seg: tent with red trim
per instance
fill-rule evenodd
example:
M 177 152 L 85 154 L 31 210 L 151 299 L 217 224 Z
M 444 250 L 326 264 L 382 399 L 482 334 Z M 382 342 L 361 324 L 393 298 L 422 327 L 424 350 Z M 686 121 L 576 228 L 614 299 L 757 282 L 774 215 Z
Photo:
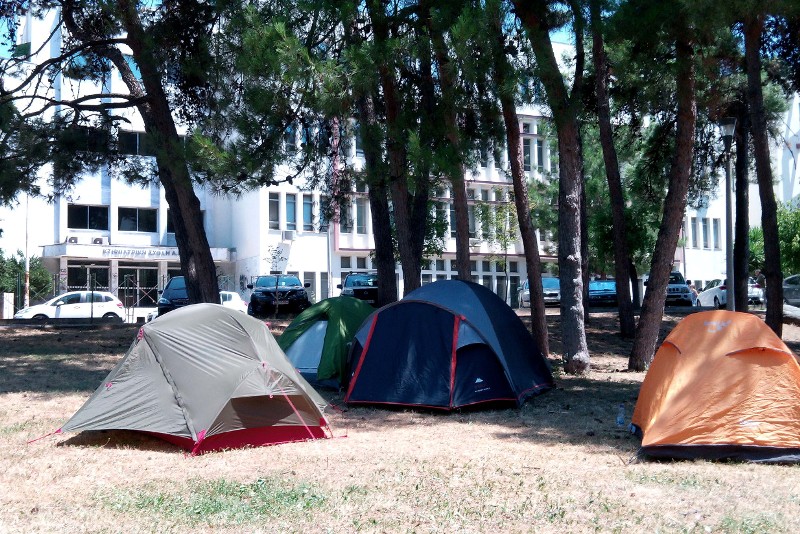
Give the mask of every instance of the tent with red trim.
M 658 350 L 642 384 L 632 419 L 632 430 L 642 438 L 641 455 L 655 458 L 718 459 L 760 462 L 800 462 L 800 367 L 796 356 L 760 318 L 752 314 L 722 310 L 692 313 L 682 320 L 668 335 Z
M 322 411 L 327 403 L 298 373 L 281 350 L 265 323 L 240 312 L 217 304 L 198 304 L 180 308 L 144 325 L 126 354 L 86 402 L 59 431 L 75 431 L 120 429 L 146 432 L 178 445 L 196 454 L 212 450 L 264 445 L 328 437 L 329 429 Z
M 355 336 L 350 355 L 350 379 L 345 401 L 351 403 L 404 405 L 449 410 L 475 405 L 500 403 L 520 405 L 529 397 L 552 388 L 553 379 L 546 359 L 537 349 L 531 334 L 513 310 L 492 291 L 475 283 L 457 280 L 446 280 L 425 285 L 411 292 L 398 302 L 383 307 L 366 320 Z

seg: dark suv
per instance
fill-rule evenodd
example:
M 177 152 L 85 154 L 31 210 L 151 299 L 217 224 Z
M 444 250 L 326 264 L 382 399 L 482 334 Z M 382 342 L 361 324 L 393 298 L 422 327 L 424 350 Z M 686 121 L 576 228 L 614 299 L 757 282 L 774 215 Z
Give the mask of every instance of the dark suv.
M 258 276 L 254 284 L 247 284 L 248 288 L 253 290 L 248 307 L 248 314 L 252 316 L 262 316 L 275 311 L 276 307 L 280 310 L 291 311 L 301 311 L 311 306 L 305 288 L 310 287 L 310 283 L 302 284 L 298 277 L 293 275 L 264 275 Z
M 378 281 L 376 273 L 356 272 L 351 272 L 346 275 L 342 284 L 336 286 L 342 290 L 340 295 L 354 297 L 374 306 L 378 303 Z
M 160 292 L 160 296 L 157 302 L 158 316 L 162 315 L 177 308 L 185 306 L 189 304 L 189 300 L 185 283 L 184 276 L 175 276 L 169 280 L 164 289 Z

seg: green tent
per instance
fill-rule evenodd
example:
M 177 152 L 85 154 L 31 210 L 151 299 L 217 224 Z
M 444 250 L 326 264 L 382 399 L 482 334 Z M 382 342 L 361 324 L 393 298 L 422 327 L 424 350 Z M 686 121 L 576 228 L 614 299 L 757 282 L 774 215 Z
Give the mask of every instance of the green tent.
M 349 345 L 358 329 L 364 321 L 376 309 L 360 300 L 347 296 L 326 299 L 310 307 L 297 316 L 280 337 L 278 343 L 296 369 L 311 383 L 338 387 L 346 373 Z

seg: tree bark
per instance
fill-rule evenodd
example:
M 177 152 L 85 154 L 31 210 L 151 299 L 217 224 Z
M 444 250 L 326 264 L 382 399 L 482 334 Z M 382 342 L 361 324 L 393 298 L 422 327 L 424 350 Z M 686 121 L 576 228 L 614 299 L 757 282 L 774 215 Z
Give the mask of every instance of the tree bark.
M 693 155 L 697 114 L 693 47 L 687 30 L 677 38 L 676 46 L 677 74 L 677 119 L 675 151 L 672 160 L 668 190 L 664 203 L 663 214 L 652 260 L 650 275 L 629 361 L 628 368 L 635 371 L 643 371 L 647 369 L 654 355 L 662 319 L 670 273 L 686 206 Z
M 618 304 L 618 314 L 620 325 L 620 333 L 623 338 L 632 338 L 635 333 L 635 323 L 629 283 L 631 279 L 629 265 L 631 261 L 628 248 L 624 198 L 617 154 L 614 144 L 608 90 L 608 74 L 609 70 L 602 32 L 599 0 L 593 0 L 591 4 L 591 21 L 593 41 L 593 58 L 595 67 L 596 83 L 595 87 L 597 104 L 600 138 L 609 190 L 609 198 L 612 216 L 612 229 L 614 249 L 615 276 Z
M 589 370 L 590 360 L 585 334 L 581 245 L 581 226 L 582 156 L 580 150 L 580 134 L 577 116 L 578 97 L 570 98 L 553 51 L 549 33 L 550 28 L 544 18 L 548 11 L 548 2 L 514 0 L 515 11 L 526 29 L 537 63 L 537 72 L 544 88 L 548 104 L 552 112 L 557 134 L 559 155 L 559 246 L 558 257 L 561 287 L 561 318 L 565 371 L 572 374 L 583 374 Z M 573 93 L 577 95 L 582 75 L 582 54 L 578 53 Z M 581 15 L 575 11 L 576 18 Z
M 761 221 L 764 238 L 764 273 L 766 280 L 766 295 L 767 305 L 765 322 L 780 338 L 782 334 L 783 312 L 783 296 L 779 238 L 777 219 L 777 205 L 773 188 L 773 180 L 770 159 L 766 116 L 763 99 L 760 50 L 764 21 L 763 15 L 756 15 L 745 19 L 744 27 L 745 45 L 745 55 L 747 74 L 747 97 L 750 116 L 756 171 L 762 210 Z
M 493 72 L 495 85 L 498 89 L 506 133 L 506 143 L 513 186 L 515 203 L 520 234 L 524 250 L 531 305 L 532 333 L 539 350 L 545 356 L 549 354 L 549 341 L 541 276 L 541 264 L 538 242 L 531 217 L 527 183 L 523 165 L 523 157 L 519 124 L 513 93 L 504 89 L 509 86 L 507 77 L 512 68 L 505 53 L 506 41 L 501 28 L 502 22 L 500 12 L 490 13 L 495 34 Z
M 749 186 L 748 173 L 749 165 L 748 150 L 749 122 L 747 118 L 747 109 L 743 106 L 738 106 L 736 132 L 734 137 L 735 145 L 735 214 L 734 267 L 734 287 L 735 309 L 739 311 L 748 311 L 749 245 Z

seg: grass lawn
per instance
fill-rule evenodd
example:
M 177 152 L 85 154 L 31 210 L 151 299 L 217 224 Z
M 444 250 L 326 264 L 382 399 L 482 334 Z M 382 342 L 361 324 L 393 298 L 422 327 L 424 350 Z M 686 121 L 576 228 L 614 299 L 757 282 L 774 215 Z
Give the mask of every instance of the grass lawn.
M 521 409 L 443 414 L 358 407 L 328 411 L 336 439 L 188 456 L 170 444 L 136 433 L 121 431 L 56 435 L 26 443 L 59 428 L 84 402 L 133 341 L 137 327 L 123 326 L 92 330 L 0 328 L 0 532 L 641 532 L 800 532 L 800 467 L 692 461 L 654 463 L 635 460 L 639 441 L 615 423 L 618 404 L 625 403 L 629 421 L 644 374 L 625 372 L 630 342 L 619 339 L 614 315 L 598 313 L 592 316 L 586 326 L 593 367 L 587 378 L 563 375 L 555 358 L 557 388 L 531 400 Z M 561 335 L 557 316 L 549 316 L 552 354 L 558 355 Z M 800 344 L 800 328 L 786 325 L 784 337 L 796 353 Z M 338 393 L 325 394 L 338 407 L 345 408 Z M 665 317 L 664 334 L 681 317 Z

